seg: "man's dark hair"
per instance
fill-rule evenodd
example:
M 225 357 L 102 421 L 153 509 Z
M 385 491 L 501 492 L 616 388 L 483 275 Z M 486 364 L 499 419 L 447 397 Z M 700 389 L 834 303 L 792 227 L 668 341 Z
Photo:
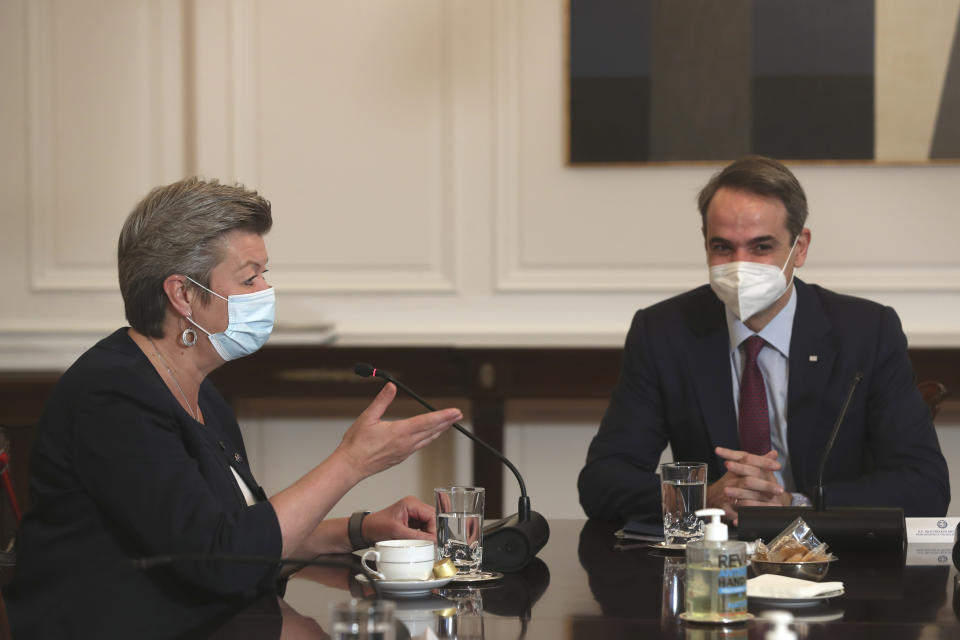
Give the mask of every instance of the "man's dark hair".
M 784 205 L 787 212 L 787 228 L 790 234 L 790 242 L 794 241 L 804 227 L 808 213 L 806 196 L 799 182 L 789 169 L 777 160 L 762 156 L 755 155 L 744 157 L 735 161 L 713 176 L 700 192 L 698 198 L 698 206 L 702 221 L 702 231 L 706 233 L 707 210 L 714 195 L 722 187 L 744 190 L 759 196 L 778 198 Z

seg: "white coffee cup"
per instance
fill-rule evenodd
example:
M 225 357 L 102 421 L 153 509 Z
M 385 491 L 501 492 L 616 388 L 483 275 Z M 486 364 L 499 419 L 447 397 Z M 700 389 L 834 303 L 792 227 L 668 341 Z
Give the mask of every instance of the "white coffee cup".
M 431 540 L 389 540 L 377 542 L 374 549 L 368 550 L 360 558 L 364 569 L 370 574 L 382 580 L 426 580 L 431 577 L 435 559 L 435 545 Z M 367 564 L 368 558 L 375 558 L 377 565 L 377 571 Z

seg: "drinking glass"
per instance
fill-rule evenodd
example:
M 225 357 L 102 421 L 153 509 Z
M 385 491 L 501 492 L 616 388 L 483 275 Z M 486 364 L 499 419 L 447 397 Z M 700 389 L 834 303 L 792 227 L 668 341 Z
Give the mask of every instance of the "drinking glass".
M 455 486 L 448 488 L 438 488 L 434 489 L 437 524 L 437 561 L 450 557 L 458 570 L 457 577 L 474 577 L 479 575 L 482 558 L 482 537 L 485 491 L 483 487 L 465 487 Z
M 437 618 L 436 635 L 438 639 L 463 640 L 481 640 L 485 639 L 483 609 L 483 598 L 481 590 L 473 587 L 462 587 L 452 588 L 448 586 L 437 591 L 439 595 L 455 604 L 455 607 L 448 608 L 442 611 Z
M 675 618 L 684 610 L 685 576 L 686 563 L 684 556 L 669 556 L 664 558 L 664 563 L 662 587 L 661 621 Z
M 703 521 L 695 514 L 697 510 L 705 508 L 707 469 L 706 463 L 696 462 L 673 462 L 661 465 L 661 478 L 663 513 L 665 544 L 670 545 L 681 544 L 701 540 L 703 536 Z
M 387 600 L 368 600 L 353 599 L 345 601 L 337 602 L 331 605 L 331 614 L 332 640 L 395 640 L 395 602 Z

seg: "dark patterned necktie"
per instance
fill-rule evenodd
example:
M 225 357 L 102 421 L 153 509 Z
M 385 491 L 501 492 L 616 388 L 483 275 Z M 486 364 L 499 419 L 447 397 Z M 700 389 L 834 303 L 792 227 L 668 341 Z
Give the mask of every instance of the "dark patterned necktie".
M 742 450 L 759 455 L 765 454 L 771 450 L 769 415 L 764 381 L 756 360 L 766 343 L 759 335 L 754 335 L 743 342 L 746 359 L 740 383 L 739 418 L 740 445 Z

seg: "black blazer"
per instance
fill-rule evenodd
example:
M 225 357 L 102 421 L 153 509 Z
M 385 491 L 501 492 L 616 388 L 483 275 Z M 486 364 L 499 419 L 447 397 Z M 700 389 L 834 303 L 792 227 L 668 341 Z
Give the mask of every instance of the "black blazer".
M 128 638 L 200 636 L 261 594 L 276 590 L 277 566 L 187 562 L 145 571 L 133 567 L 130 558 L 173 553 L 248 554 L 280 557 L 281 533 L 275 512 L 251 474 L 239 428 L 230 408 L 208 380 L 202 384 L 199 399 L 206 425 L 197 422 L 183 410 L 140 349 L 122 328 L 87 351 L 61 378 L 48 401 L 39 424 L 29 468 L 30 485 L 29 506 L 18 537 L 18 555 L 15 578 L 4 594 L 14 637 L 39 638 L 97 637 Z M 232 464 L 262 502 L 248 508 L 230 468 Z
M 825 499 L 828 506 L 901 506 L 907 516 L 937 516 L 945 514 L 949 501 L 948 473 L 928 409 L 918 391 L 900 322 L 893 309 L 862 299 L 841 295 L 795 279 L 797 302 L 790 347 L 788 393 L 788 443 L 795 483 L 799 491 L 812 496 L 823 450 L 855 372 L 864 373 L 825 468 Z M 580 501 L 588 517 L 622 521 L 633 516 L 659 520 L 661 500 L 657 464 L 668 441 L 675 460 L 708 461 L 710 483 L 725 473 L 713 447 L 740 448 L 732 387 L 728 332 L 723 304 L 707 285 L 636 312 L 626 340 L 619 380 L 579 478 Z

